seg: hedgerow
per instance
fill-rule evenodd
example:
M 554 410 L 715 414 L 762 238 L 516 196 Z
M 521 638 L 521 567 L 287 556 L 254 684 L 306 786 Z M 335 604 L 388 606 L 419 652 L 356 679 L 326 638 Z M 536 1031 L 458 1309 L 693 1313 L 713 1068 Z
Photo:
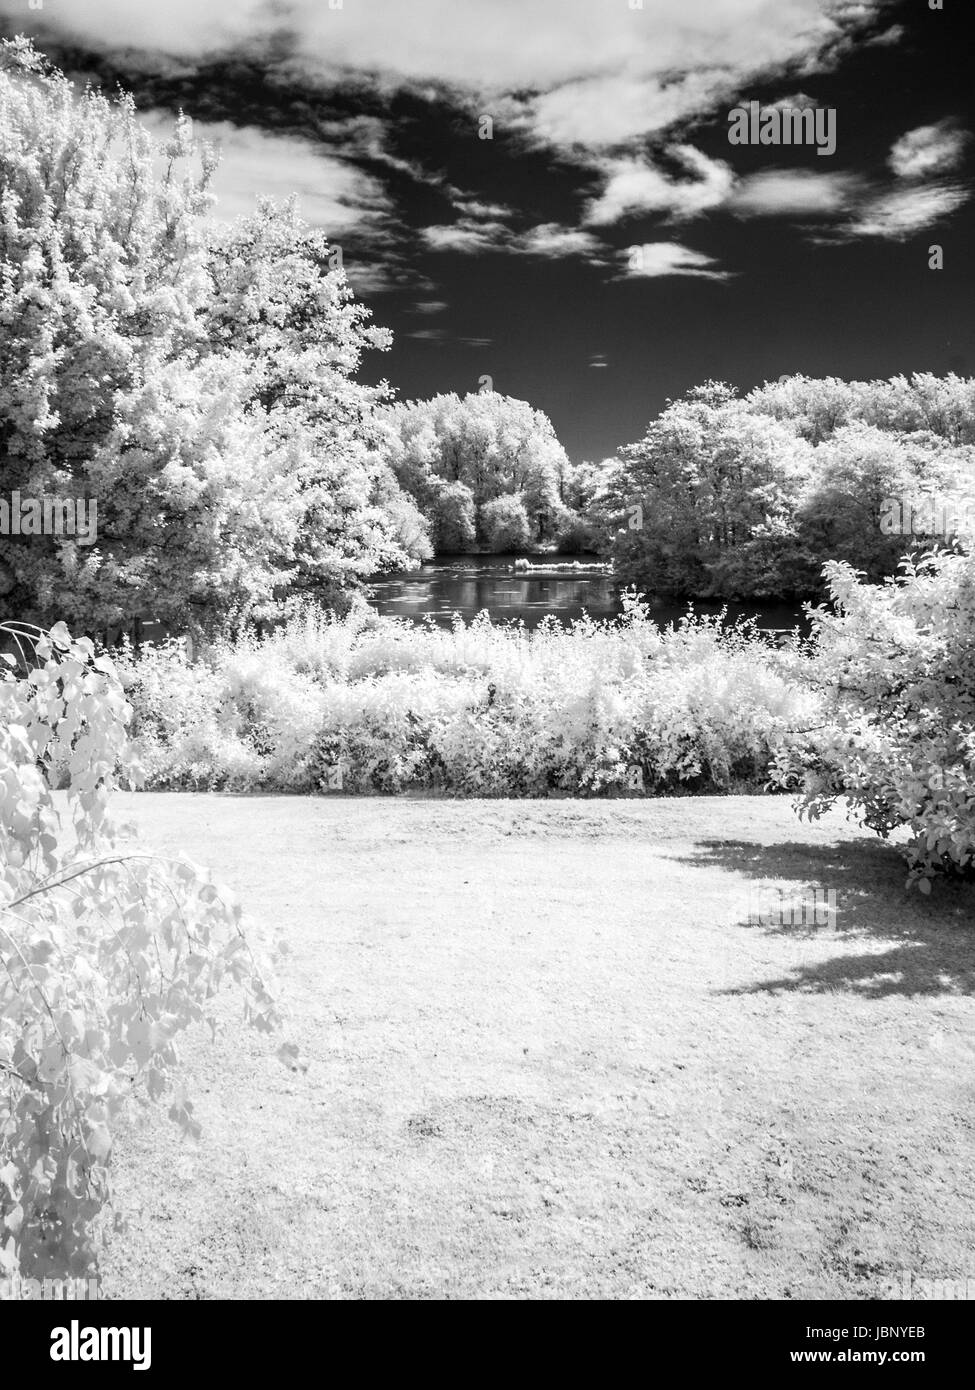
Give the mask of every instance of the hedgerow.
M 661 633 L 642 604 L 630 598 L 623 619 L 606 624 L 584 619 L 564 628 L 552 619 L 531 632 L 518 625 L 494 626 L 485 615 L 447 630 L 356 613 L 338 621 L 311 612 L 266 636 L 214 643 L 191 665 L 178 642 L 126 656 L 121 666 L 136 713 L 135 732 L 150 786 L 316 791 L 393 792 L 433 788 L 454 795 L 513 796 L 726 788 L 737 783 L 762 785 L 784 729 L 810 721 L 818 698 L 787 670 L 781 654 L 752 628 L 725 628 L 719 620 L 690 616 L 676 628 Z

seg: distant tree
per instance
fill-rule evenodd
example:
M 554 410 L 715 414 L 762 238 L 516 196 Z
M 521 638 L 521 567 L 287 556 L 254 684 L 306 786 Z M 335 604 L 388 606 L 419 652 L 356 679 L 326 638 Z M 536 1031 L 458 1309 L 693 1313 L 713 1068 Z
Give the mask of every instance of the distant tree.
M 518 496 L 503 495 L 483 504 L 480 510 L 481 531 L 491 552 L 500 553 L 524 549 L 532 543 L 531 525 L 523 502 Z
M 943 440 L 929 433 L 897 434 L 859 423 L 842 426 L 815 448 L 808 487 L 796 514 L 796 528 L 801 542 L 822 566 L 828 559 L 846 562 L 873 584 L 897 573 L 900 559 L 916 545 L 910 536 L 886 533 L 881 524 L 885 501 L 916 498 L 927 492 L 953 494 L 964 471 L 958 451 L 947 448 Z
M 480 519 L 484 504 L 504 495 L 518 495 L 528 516 L 534 519 L 541 513 L 549 530 L 554 530 L 565 511 L 559 496 L 559 477 L 569 463 L 548 418 L 525 402 L 491 392 L 472 393 L 462 398 L 453 393 L 422 401 L 397 404 L 382 412 L 384 431 L 382 451 L 403 487 L 410 492 L 425 515 L 432 515 L 442 484 L 463 484 L 471 493 Z M 482 528 L 475 539 L 487 540 Z
M 930 432 L 954 445 L 975 444 L 975 380 L 950 373 L 942 378 L 930 373 L 914 373 L 910 378 L 904 376 L 870 381 L 844 381 L 835 377 L 819 379 L 795 375 L 759 388 L 746 397 L 749 409 L 792 423 L 797 432 L 811 443 L 819 444 L 845 425 L 859 423 L 894 433 Z
M 433 544 L 437 553 L 464 553 L 470 551 L 476 542 L 476 509 L 473 493 L 466 484 L 459 482 L 441 484 L 435 495 L 431 508 Z
M 711 381 L 672 404 L 649 427 L 643 440 L 621 451 L 620 470 L 610 474 L 596 508 L 606 523 L 616 521 L 612 550 L 621 577 L 649 591 L 683 597 L 716 595 L 731 597 L 777 592 L 775 553 L 793 543 L 792 517 L 805 474 L 807 449 L 788 426 L 751 412 L 729 386 Z

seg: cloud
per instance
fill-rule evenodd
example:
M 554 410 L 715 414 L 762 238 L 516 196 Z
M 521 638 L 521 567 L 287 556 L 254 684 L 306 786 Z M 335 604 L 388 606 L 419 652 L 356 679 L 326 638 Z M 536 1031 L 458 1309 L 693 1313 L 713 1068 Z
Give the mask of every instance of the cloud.
M 453 206 L 460 212 L 471 217 L 485 219 L 495 219 L 512 217 L 513 213 L 512 209 L 504 205 L 479 201 L 470 195 L 451 188 L 449 192 Z
M 796 109 L 801 110 L 818 108 L 819 102 L 814 98 L 800 91 L 789 96 L 785 96 L 767 105 L 767 109 L 791 110 Z
M 894 46 L 902 40 L 906 32 L 904 25 L 895 24 L 890 26 L 867 40 L 867 45 L 880 47 L 887 46 Z
M 674 242 L 655 242 L 630 247 L 623 253 L 626 257 L 623 278 L 654 278 L 670 276 L 692 276 L 720 280 L 729 278 L 730 273 L 715 268 L 717 264 L 711 257 Z
M 475 220 L 462 218 L 455 224 L 430 226 L 423 229 L 422 238 L 430 249 L 436 251 L 450 251 L 472 254 L 495 250 L 509 250 L 510 230 L 501 223 L 495 221 L 479 222 Z
M 727 163 L 710 159 L 690 145 L 678 145 L 668 148 L 669 156 L 697 177 L 690 179 L 674 179 L 639 156 L 609 160 L 603 167 L 605 183 L 602 193 L 587 206 L 583 218 L 586 225 L 609 225 L 635 213 L 666 212 L 675 218 L 693 217 L 726 201 L 734 186 L 734 174 Z
M 497 221 L 480 222 L 470 218 L 462 218 L 452 225 L 426 227 L 421 234 L 431 250 L 476 254 L 492 251 L 557 259 L 573 256 L 584 256 L 599 262 L 604 261 L 604 250 L 601 242 L 591 233 L 582 229 L 564 227 L 556 223 L 541 224 L 524 231 L 517 232 Z
M 399 336 L 411 339 L 431 342 L 441 345 L 449 341 L 471 348 L 483 348 L 492 344 L 493 339 L 486 337 L 478 337 L 462 336 L 453 338 L 447 330 L 442 328 L 408 331 Z
M 932 184 L 907 188 L 881 194 L 865 205 L 856 217 L 840 230 L 840 236 L 845 240 L 861 237 L 875 237 L 891 240 L 902 240 L 936 223 L 960 207 L 970 196 L 968 191 L 957 186 L 948 184 Z
M 534 227 L 519 239 L 517 249 L 526 254 L 532 254 L 550 258 L 560 258 L 574 255 L 601 257 L 602 247 L 596 237 L 584 230 L 565 228 L 552 222 Z
M 643 10 L 632 10 L 620 0 L 609 6 L 580 0 L 472 0 L 445 10 L 443 0 L 349 0 L 338 10 L 318 0 L 242 0 L 233 5 L 194 0 L 168 0 L 165 5 L 133 5 L 130 0 L 73 0 L 44 10 L 44 25 L 92 47 L 157 51 L 173 62 L 197 62 L 236 50 L 279 55 L 274 61 L 305 77 L 310 88 L 356 85 L 386 93 L 405 88 L 428 100 L 448 90 L 467 100 L 477 96 L 485 113 L 519 124 L 530 139 L 561 149 L 602 150 L 665 131 L 675 123 L 709 111 L 748 84 L 778 72 L 815 72 L 830 68 L 856 35 L 869 35 L 887 0 L 681 0 L 644 0 Z
M 963 157 L 970 135 L 948 119 L 935 124 L 920 127 L 908 132 L 895 142 L 891 149 L 888 162 L 897 177 L 913 179 L 944 173 L 957 167 Z
M 373 243 L 384 240 L 391 227 L 393 205 L 381 182 L 351 163 L 301 138 L 269 134 L 254 127 L 236 127 L 229 123 L 193 122 L 194 138 L 214 145 L 222 156 L 211 186 L 218 199 L 213 216 L 224 222 L 255 212 L 259 196 L 270 196 L 282 201 L 297 193 L 301 217 L 334 240 L 354 236 Z M 158 138 L 169 138 L 173 120 L 160 112 L 143 113 L 140 121 Z
M 840 173 L 822 173 L 792 169 L 762 171 L 740 180 L 728 202 L 729 210 L 743 218 L 763 216 L 826 216 L 845 211 L 855 199 L 863 183 L 856 175 Z
M 413 312 L 425 315 L 430 315 L 442 312 L 448 308 L 448 304 L 443 301 L 416 301 L 413 306 Z

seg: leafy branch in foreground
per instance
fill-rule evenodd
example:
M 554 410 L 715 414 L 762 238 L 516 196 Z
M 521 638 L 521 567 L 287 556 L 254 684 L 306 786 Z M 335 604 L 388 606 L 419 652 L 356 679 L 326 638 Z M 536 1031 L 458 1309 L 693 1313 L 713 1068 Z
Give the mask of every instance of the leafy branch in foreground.
M 0 655 L 0 1274 L 40 1278 L 90 1275 L 95 1271 L 97 1222 L 111 1198 L 112 1128 L 136 1096 L 170 1100 L 169 1116 L 195 1139 L 201 1131 L 181 1082 L 176 1037 L 192 1024 L 210 1018 L 211 1002 L 224 981 L 243 992 L 245 1019 L 262 1032 L 279 1024 L 267 970 L 242 933 L 240 907 L 188 860 L 167 861 L 120 841 L 107 815 L 110 794 L 122 780 L 138 785 L 141 775 L 125 731 L 130 712 L 113 664 L 60 624 L 48 634 L 21 624 L 2 624 L 0 635 L 16 652 Z M 65 785 L 72 826 L 65 828 L 52 799 L 52 786 Z

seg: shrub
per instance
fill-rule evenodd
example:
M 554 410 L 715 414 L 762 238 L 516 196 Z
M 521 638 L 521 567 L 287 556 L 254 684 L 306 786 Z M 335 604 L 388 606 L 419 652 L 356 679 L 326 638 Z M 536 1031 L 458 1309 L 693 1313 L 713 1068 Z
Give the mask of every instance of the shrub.
M 494 626 L 485 614 L 467 626 L 459 619 L 451 630 L 356 613 L 344 620 L 324 619 L 310 611 L 263 638 L 213 644 L 192 667 L 172 646 L 127 657 L 124 668 L 136 710 L 135 728 L 151 785 L 395 792 L 428 787 L 459 795 L 543 796 L 555 791 L 588 794 L 643 788 L 719 788 L 768 777 L 776 744 L 788 728 L 810 721 L 817 704 L 797 660 L 775 650 L 755 632 L 693 617 L 662 633 L 641 604 L 628 598 L 625 619 L 602 624 L 585 619 L 565 628 L 552 619 L 530 633 L 519 625 Z
M 839 797 L 846 797 L 868 826 L 886 837 L 895 826 L 908 826 L 912 836 L 905 852 L 909 867 L 908 881 L 928 893 L 934 876 L 970 877 L 975 856 L 975 557 L 955 551 L 932 551 L 916 560 L 902 561 L 903 575 L 878 587 L 865 584 L 849 565 L 834 563 L 825 567 L 836 612 L 815 609 L 811 646 L 812 668 L 827 705 L 822 725 L 786 740 L 776 759 L 776 782 L 800 788 L 800 813 L 815 819 Z
M 432 506 L 433 544 L 437 553 L 466 553 L 474 548 L 476 540 L 476 515 L 474 494 L 468 486 L 461 482 L 457 481 L 443 485 L 437 492 Z
M 532 539 L 531 526 L 522 498 L 511 495 L 503 495 L 484 504 L 480 509 L 480 522 L 483 536 L 490 550 L 496 553 L 520 550 L 530 546 Z
M 261 1031 L 278 1021 L 264 972 L 240 929 L 240 910 L 230 897 L 188 861 L 165 862 L 118 838 L 108 817 L 108 801 L 121 776 L 137 782 L 141 776 L 127 739 L 128 706 L 112 663 L 59 625 L 48 636 L 6 626 L 22 659 L 7 654 L 0 668 L 0 1275 L 82 1277 L 95 1271 L 95 1226 L 111 1194 L 112 1129 L 135 1095 L 170 1101 L 169 1115 L 189 1136 L 200 1128 L 181 1083 L 175 1037 L 210 1013 L 211 999 L 225 980 L 243 991 L 245 1018 Z M 64 829 L 49 786 L 56 767 L 64 768 L 72 827 Z

